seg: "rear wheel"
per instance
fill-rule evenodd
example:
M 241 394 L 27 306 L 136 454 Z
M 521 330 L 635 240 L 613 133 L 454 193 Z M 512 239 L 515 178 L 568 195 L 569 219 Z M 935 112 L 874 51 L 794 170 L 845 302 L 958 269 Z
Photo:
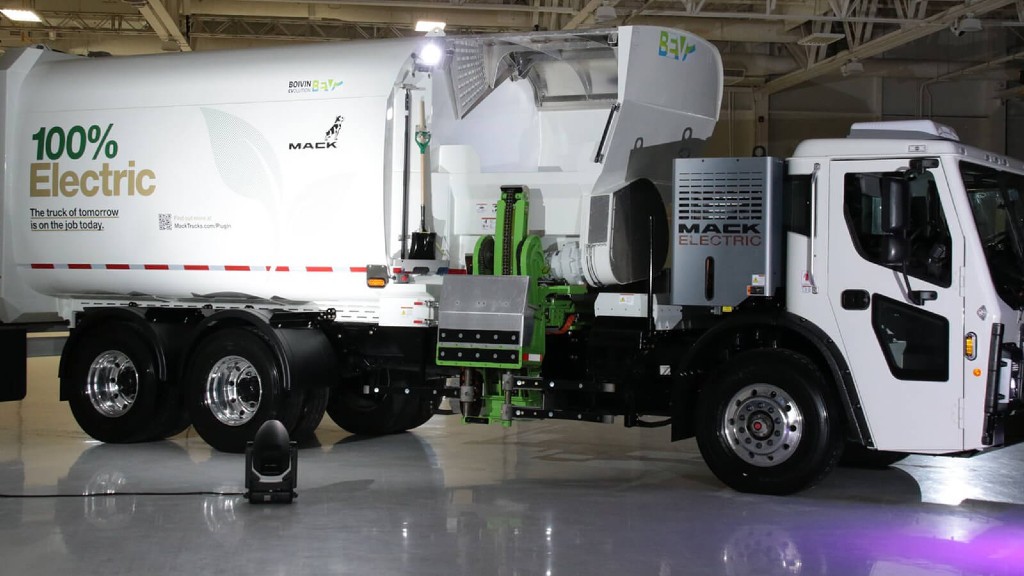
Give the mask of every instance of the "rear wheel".
M 399 373 L 386 370 L 374 370 L 357 379 L 351 379 L 332 389 L 327 406 L 327 413 L 338 426 L 349 432 L 359 435 L 381 435 L 399 433 L 418 427 L 430 419 L 436 404 L 429 398 L 417 393 L 401 394 L 398 385 Z M 369 389 L 365 394 L 363 387 Z
M 157 439 L 180 416 L 182 403 L 180 393 L 168 384 L 160 382 L 157 375 L 155 355 L 143 337 L 126 322 L 111 322 L 92 329 L 70 353 L 69 367 L 65 378 L 70 380 L 69 406 L 77 423 L 90 436 L 106 443 L 128 443 Z
M 786 350 L 766 349 L 747 352 L 732 359 L 705 388 L 700 395 L 697 438 L 702 455 L 714 474 L 723 482 L 738 491 L 771 494 L 788 494 L 813 486 L 834 468 L 842 449 L 840 433 L 838 404 L 826 387 L 826 380 L 817 367 L 806 357 Z
M 298 422 L 302 406 L 302 394 L 285 390 L 279 362 L 269 344 L 254 330 L 238 327 L 220 329 L 202 341 L 191 359 L 186 375 L 187 405 L 190 417 L 198 434 L 215 449 L 226 452 L 243 452 L 248 441 L 252 440 L 261 425 L 271 419 L 279 420 L 287 430 L 293 430 Z
M 301 412 L 295 427 L 290 433 L 291 439 L 300 442 L 310 439 L 314 436 L 314 432 L 321 422 L 325 413 L 328 401 L 329 393 L 328 388 L 312 388 L 305 390 L 303 400 Z

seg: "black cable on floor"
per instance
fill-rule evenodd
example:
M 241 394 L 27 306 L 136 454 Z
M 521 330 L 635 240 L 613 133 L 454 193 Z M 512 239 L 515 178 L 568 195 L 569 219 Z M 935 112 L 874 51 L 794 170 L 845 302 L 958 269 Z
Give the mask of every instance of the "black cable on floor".
M 124 492 L 102 493 L 70 494 L 0 494 L 0 499 L 22 499 L 45 498 L 86 498 L 120 496 L 207 496 L 228 497 L 245 496 L 244 492 L 223 492 L 201 491 L 194 491 L 190 492 Z

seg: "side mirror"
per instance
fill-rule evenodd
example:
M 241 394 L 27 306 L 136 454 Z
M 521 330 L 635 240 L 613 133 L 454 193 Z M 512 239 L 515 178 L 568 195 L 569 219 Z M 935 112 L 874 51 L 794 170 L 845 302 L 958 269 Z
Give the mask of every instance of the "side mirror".
M 899 235 L 892 235 L 884 237 L 882 249 L 883 265 L 889 268 L 902 269 L 904 264 L 909 259 L 909 241 L 901 234 Z
M 902 235 L 909 227 L 911 197 L 908 183 L 904 178 L 884 177 L 881 180 L 881 223 L 882 231 L 888 234 Z
M 883 249 L 884 266 L 898 269 L 903 268 L 909 257 L 909 243 L 906 233 L 910 226 L 910 213 L 911 197 L 908 180 L 897 177 L 883 177 L 880 182 L 881 206 L 881 230 L 885 233 Z

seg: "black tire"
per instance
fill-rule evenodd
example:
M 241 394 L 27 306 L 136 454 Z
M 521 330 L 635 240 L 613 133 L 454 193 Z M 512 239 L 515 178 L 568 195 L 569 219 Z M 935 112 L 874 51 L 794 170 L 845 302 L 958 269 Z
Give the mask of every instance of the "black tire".
M 273 419 L 280 421 L 288 430 L 295 429 L 302 407 L 302 393 L 285 390 L 279 362 L 269 344 L 254 330 L 240 327 L 229 327 L 218 330 L 200 342 L 189 362 L 185 377 L 186 403 L 192 423 L 200 437 L 214 448 L 224 452 L 241 453 L 263 423 Z
M 732 359 L 703 389 L 698 400 L 697 439 L 700 452 L 714 474 L 723 482 L 737 491 L 780 495 L 793 493 L 815 485 L 834 468 L 843 449 L 839 405 L 820 370 L 805 356 L 786 350 L 763 349 L 743 353 Z
M 847 442 L 840 460 L 839 465 L 844 467 L 868 469 L 884 469 L 895 463 L 905 459 L 909 454 L 897 452 L 892 452 L 869 449 L 861 444 L 856 442 Z
M 179 394 L 180 398 L 180 403 L 176 416 L 168 417 L 168 422 L 166 427 L 153 438 L 157 440 L 167 439 L 177 435 L 185 431 L 191 424 L 189 416 L 184 404 L 183 394 Z
M 429 420 L 437 404 L 429 398 L 417 393 L 404 394 L 392 387 L 395 383 L 392 379 L 399 378 L 398 373 L 385 370 L 371 371 L 360 379 L 351 379 L 331 389 L 330 397 L 327 406 L 327 413 L 338 426 L 352 434 L 374 436 L 399 433 L 416 428 Z M 363 383 L 379 388 L 381 392 L 373 394 L 362 394 Z
M 85 433 L 97 440 L 108 443 L 132 443 L 157 439 L 180 412 L 182 404 L 181 391 L 158 380 L 154 353 L 142 334 L 126 322 L 110 322 L 93 328 L 77 342 L 75 348 L 69 351 L 69 366 L 65 377 L 70 391 L 68 402 L 74 418 Z
M 327 406 L 329 394 L 329 388 L 313 388 L 304 390 L 302 408 L 299 417 L 294 429 L 289 432 L 291 440 L 301 443 L 313 438 L 315 431 L 323 419 Z

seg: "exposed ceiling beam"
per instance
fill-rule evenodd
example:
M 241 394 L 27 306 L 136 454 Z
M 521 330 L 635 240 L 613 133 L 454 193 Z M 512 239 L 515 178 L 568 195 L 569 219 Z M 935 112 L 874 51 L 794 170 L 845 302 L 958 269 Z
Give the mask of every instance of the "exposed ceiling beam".
M 396 27 L 387 24 L 373 25 L 359 25 L 325 20 L 234 18 L 202 15 L 192 17 L 189 33 L 190 38 L 266 39 L 296 41 L 330 41 L 396 37 Z
M 146 20 L 154 31 L 163 42 L 176 46 L 178 50 L 186 52 L 191 51 L 191 47 L 179 28 L 176 20 L 167 9 L 162 0 L 132 0 L 129 4 L 136 7 Z
M 633 18 L 630 23 L 634 25 L 649 25 L 677 27 L 697 35 L 706 40 L 717 42 L 755 42 L 778 43 L 795 43 L 804 35 L 798 31 L 788 32 L 784 30 L 782 22 L 760 22 L 737 20 L 714 20 L 687 17 L 677 18 L 659 18 L 643 15 Z
M 589 2 L 581 9 L 567 22 L 563 28 L 563 30 L 570 30 L 578 28 L 596 9 L 602 5 L 603 0 L 589 0 Z
M 44 19 L 44 23 L 29 27 L 24 25 L 3 23 L 0 27 L 0 31 L 33 35 L 40 33 L 48 35 L 53 34 L 67 35 L 84 34 L 113 35 L 152 35 L 153 31 L 149 24 L 141 14 L 49 12 L 41 11 L 40 16 Z
M 814 64 L 808 68 L 791 73 L 769 82 L 758 90 L 759 95 L 767 95 L 788 89 L 823 75 L 837 71 L 844 65 L 854 60 L 863 60 L 883 53 L 946 28 L 958 18 L 969 13 L 979 16 L 1012 3 L 1016 0 L 978 0 L 968 5 L 959 5 L 936 14 L 915 25 L 909 25 L 897 31 L 887 34 Z
M 533 28 L 535 16 L 539 19 L 539 13 L 531 14 L 523 11 L 511 12 L 497 12 L 473 10 L 453 10 L 445 9 L 446 4 L 434 4 L 442 9 L 425 8 L 421 9 L 397 8 L 369 3 L 332 5 L 250 1 L 238 1 L 226 2 L 205 0 L 189 2 L 188 13 L 193 16 L 208 16 L 251 19 L 327 20 L 352 24 L 379 25 L 387 24 L 411 29 L 418 20 L 446 21 L 449 30 L 456 34 L 464 30 L 476 31 L 495 30 L 529 30 Z
M 414 8 L 436 10 L 477 11 L 542 13 L 565 14 L 570 15 L 575 14 L 576 10 L 568 6 L 552 6 L 497 3 L 493 4 L 471 3 L 450 3 L 410 0 L 301 0 L 301 4 L 318 4 L 334 6 L 368 6 L 398 8 Z M 270 2 L 287 4 L 288 2 L 280 0 L 247 0 L 251 2 Z

